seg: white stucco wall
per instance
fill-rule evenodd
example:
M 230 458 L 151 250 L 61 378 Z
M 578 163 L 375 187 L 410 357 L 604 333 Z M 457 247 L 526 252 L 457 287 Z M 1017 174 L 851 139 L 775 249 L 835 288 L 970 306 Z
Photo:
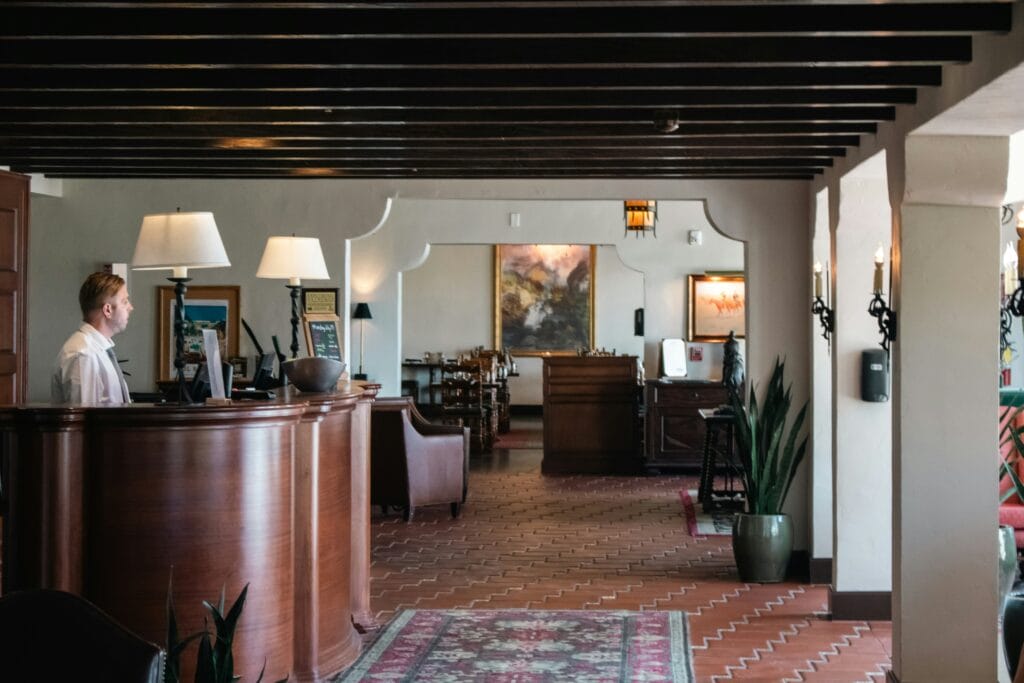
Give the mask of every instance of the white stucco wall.
M 812 496 L 808 506 L 811 517 L 811 558 L 833 558 L 833 518 L 832 405 L 832 376 L 831 343 L 822 336 L 822 327 L 816 315 L 811 320 L 811 347 L 813 363 L 810 458 L 811 462 Z M 819 261 L 822 265 L 822 298 L 827 306 L 834 308 L 832 272 L 833 261 L 828 189 L 822 189 L 813 198 L 813 223 L 814 227 L 812 265 Z
M 886 302 L 891 302 L 890 283 L 892 231 L 884 153 L 880 153 L 840 180 L 839 201 L 839 222 L 835 232 L 837 269 L 836 296 L 837 327 L 833 349 L 834 376 L 833 453 L 835 490 L 834 499 L 836 534 L 834 550 L 834 590 L 841 592 L 864 591 L 887 591 L 891 590 L 892 466 L 892 402 L 865 402 L 861 396 L 862 351 L 879 349 L 880 336 L 876 320 L 865 312 L 872 297 L 875 251 L 881 243 L 885 258 L 882 287 Z

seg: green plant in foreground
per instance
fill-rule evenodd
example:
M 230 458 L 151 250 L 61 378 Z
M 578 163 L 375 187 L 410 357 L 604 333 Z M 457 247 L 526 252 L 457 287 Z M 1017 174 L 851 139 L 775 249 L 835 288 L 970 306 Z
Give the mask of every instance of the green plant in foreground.
M 232 649 L 235 631 L 243 609 L 248 589 L 247 583 L 229 610 L 224 614 L 224 591 L 223 586 L 217 607 L 204 600 L 203 604 L 210 613 L 215 626 L 215 633 L 209 633 L 208 623 L 204 617 L 204 630 L 193 633 L 180 640 L 173 603 L 172 578 L 168 585 L 167 608 L 167 658 L 163 683 L 180 683 L 180 657 L 191 642 L 198 639 L 199 643 L 194 682 L 199 683 L 232 683 L 242 677 L 235 676 Z M 265 662 L 255 682 L 261 683 L 265 670 Z
M 1024 427 L 1016 426 L 1018 417 L 1024 408 L 1020 407 L 1013 408 L 1007 407 L 1000 416 L 1000 421 L 1003 425 L 1000 435 L 1000 449 L 1008 443 L 1012 442 L 1013 446 L 1001 459 L 1000 466 L 1000 481 L 1005 477 L 1010 477 L 1013 486 L 1002 493 L 999 503 L 1004 503 L 1015 494 L 1024 502 L 1024 485 L 1017 473 L 1017 464 L 1024 455 L 1024 438 L 1022 434 Z
M 746 510 L 748 514 L 780 514 L 796 472 L 806 453 L 807 435 L 797 444 L 808 406 L 806 402 L 796 416 L 787 436 L 786 425 L 792 401 L 791 386 L 784 387 L 784 361 L 777 359 L 762 401 L 758 402 L 754 385 L 750 387 L 749 401 L 746 406 L 738 394 L 732 393 L 729 398 L 736 415 L 735 438 L 743 471 L 742 475 L 746 494 Z

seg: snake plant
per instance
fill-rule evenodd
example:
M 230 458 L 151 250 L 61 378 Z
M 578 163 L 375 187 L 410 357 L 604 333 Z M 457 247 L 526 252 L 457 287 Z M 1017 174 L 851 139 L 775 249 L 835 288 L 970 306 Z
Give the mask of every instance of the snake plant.
M 736 415 L 735 436 L 746 496 L 746 513 L 763 515 L 780 514 L 796 472 L 806 452 L 807 435 L 798 441 L 808 407 L 806 402 L 797 414 L 787 434 L 786 426 L 792 401 L 791 386 L 784 387 L 784 361 L 777 358 L 768 386 L 761 401 L 757 400 L 755 386 L 750 386 L 749 401 L 745 405 L 738 393 L 731 393 L 730 402 Z

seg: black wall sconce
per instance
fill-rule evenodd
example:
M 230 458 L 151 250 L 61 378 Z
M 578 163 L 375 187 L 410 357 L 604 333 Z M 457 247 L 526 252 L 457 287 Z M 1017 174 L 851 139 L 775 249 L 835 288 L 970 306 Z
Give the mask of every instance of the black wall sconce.
M 830 341 L 830 336 L 834 329 L 834 312 L 825 302 L 822 298 L 822 263 L 816 262 L 813 269 L 814 275 L 814 298 L 811 309 L 812 315 L 818 316 L 819 322 L 822 328 L 822 336 L 826 341 Z
M 897 332 L 897 314 L 887 304 L 883 295 L 883 285 L 884 253 L 880 244 L 874 256 L 874 296 L 869 304 L 868 313 L 877 319 L 879 331 L 883 336 L 880 346 L 889 354 L 891 342 L 896 340 Z

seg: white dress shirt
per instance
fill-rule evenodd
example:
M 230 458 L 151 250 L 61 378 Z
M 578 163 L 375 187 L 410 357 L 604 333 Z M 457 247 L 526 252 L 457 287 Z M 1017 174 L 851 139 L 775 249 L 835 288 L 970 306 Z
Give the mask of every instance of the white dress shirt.
M 130 402 L 127 385 L 118 369 L 108 355 L 108 349 L 113 349 L 113 342 L 87 323 L 83 322 L 79 329 L 71 335 L 57 355 L 51 383 L 51 399 L 52 403 L 69 404 L 116 405 Z

